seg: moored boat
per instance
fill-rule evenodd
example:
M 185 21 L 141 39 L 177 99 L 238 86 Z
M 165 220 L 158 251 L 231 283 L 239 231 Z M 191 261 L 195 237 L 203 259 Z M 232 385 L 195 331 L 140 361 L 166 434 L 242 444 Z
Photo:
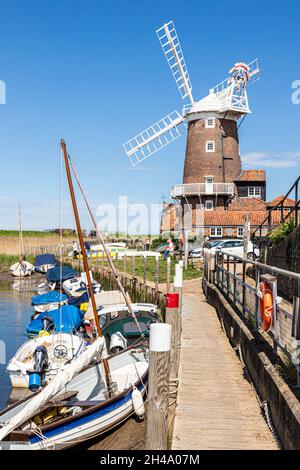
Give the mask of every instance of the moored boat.
M 9 362 L 7 368 L 12 387 L 21 388 L 28 388 L 30 384 L 30 375 L 27 371 L 38 371 L 41 377 L 41 384 L 44 385 L 55 376 L 62 366 L 80 355 L 86 348 L 86 341 L 78 336 L 70 334 L 60 333 L 55 334 L 39 336 L 24 343 Z
M 50 292 L 40 295 L 33 296 L 31 300 L 31 304 L 36 312 L 41 313 L 58 309 L 59 307 L 68 303 L 68 299 L 66 295 L 62 293 L 55 291 L 50 291 Z
M 57 262 L 56 258 L 54 254 L 47 254 L 49 253 L 45 254 L 37 255 L 35 261 L 35 271 L 41 273 L 45 273 L 50 269 L 54 268 L 56 266 Z

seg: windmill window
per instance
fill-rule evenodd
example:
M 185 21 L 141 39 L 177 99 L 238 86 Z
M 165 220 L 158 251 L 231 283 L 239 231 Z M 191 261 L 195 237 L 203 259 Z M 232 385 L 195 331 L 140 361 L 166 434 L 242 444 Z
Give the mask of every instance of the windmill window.
M 215 126 L 215 118 L 207 118 L 205 123 L 205 127 L 208 128 L 214 128 Z
M 215 142 L 213 141 L 206 141 L 206 152 L 214 152 L 215 150 Z

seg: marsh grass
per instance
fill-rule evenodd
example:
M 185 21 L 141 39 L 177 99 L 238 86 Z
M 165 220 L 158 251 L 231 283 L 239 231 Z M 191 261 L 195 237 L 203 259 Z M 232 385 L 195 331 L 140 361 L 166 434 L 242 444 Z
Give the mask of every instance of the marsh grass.
M 124 270 L 124 259 L 119 259 L 117 266 L 119 272 L 125 272 L 139 278 L 143 279 L 144 275 L 144 261 L 143 257 L 135 257 L 134 266 L 134 273 L 132 267 L 132 257 L 126 257 L 126 266 Z M 146 278 L 148 281 L 155 282 L 156 280 L 156 262 L 154 257 L 148 257 L 146 265 Z M 202 271 L 191 265 L 188 268 L 183 270 L 183 279 L 188 280 L 198 278 L 202 275 Z M 158 273 L 159 271 L 158 282 L 161 283 L 165 283 L 167 279 L 167 261 L 161 257 L 159 260 L 159 266 Z M 175 263 L 172 258 L 170 268 L 170 280 L 172 283 L 175 272 Z M 98 260 L 99 266 L 103 265 L 102 264 L 102 260 L 100 259 Z M 104 261 L 104 266 L 108 266 L 107 261 Z M 92 264 L 96 265 L 97 263 L 94 259 Z M 116 267 L 116 261 L 115 264 Z

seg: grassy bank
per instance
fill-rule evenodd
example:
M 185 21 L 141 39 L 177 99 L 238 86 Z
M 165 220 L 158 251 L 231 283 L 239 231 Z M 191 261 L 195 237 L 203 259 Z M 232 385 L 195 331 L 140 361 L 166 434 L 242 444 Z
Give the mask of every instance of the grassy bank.
M 132 258 L 126 257 L 126 267 L 124 270 L 124 260 L 120 259 L 118 262 L 118 270 L 121 272 L 126 272 L 127 273 L 143 279 L 144 275 L 144 259 L 141 257 L 135 257 L 134 268 L 134 273 L 133 271 Z M 146 276 L 147 280 L 152 282 L 156 282 L 156 262 L 154 257 L 148 257 L 147 259 Z M 186 280 L 194 279 L 200 277 L 202 274 L 202 270 L 200 270 L 191 265 L 188 268 L 183 270 L 183 279 Z M 159 276 L 158 283 L 165 283 L 167 279 L 167 261 L 160 257 L 159 262 Z M 175 273 L 175 263 L 172 258 L 170 267 L 171 281 L 173 281 L 173 277 Z M 100 259 L 98 260 L 99 266 L 102 265 L 102 260 Z M 105 261 L 103 266 L 108 266 L 107 260 Z M 93 264 L 96 265 L 97 264 L 96 260 L 93 260 Z
M 19 258 L 17 255 L 14 255 L 0 254 L 0 272 L 8 272 L 11 265 L 12 265 L 17 262 L 18 262 Z M 34 263 L 35 257 L 31 256 L 27 256 L 29 257 L 26 257 L 26 261 L 29 261 L 30 263 Z

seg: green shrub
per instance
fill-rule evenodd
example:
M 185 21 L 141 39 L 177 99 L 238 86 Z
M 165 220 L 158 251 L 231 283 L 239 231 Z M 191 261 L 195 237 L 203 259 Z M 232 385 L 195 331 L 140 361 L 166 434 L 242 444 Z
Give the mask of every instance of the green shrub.
M 292 218 L 282 223 L 274 229 L 268 234 L 268 238 L 272 244 L 274 246 L 278 245 L 281 241 L 285 239 L 294 229 L 296 225 L 295 224 L 295 220 Z

